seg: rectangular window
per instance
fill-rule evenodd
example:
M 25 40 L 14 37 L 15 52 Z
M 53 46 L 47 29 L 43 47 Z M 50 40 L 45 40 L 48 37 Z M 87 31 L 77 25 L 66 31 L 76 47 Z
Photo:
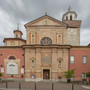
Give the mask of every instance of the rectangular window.
M 70 56 L 70 62 L 72 65 L 75 61 L 75 57 L 74 56 Z
M 83 64 L 86 64 L 87 62 L 87 56 L 83 56 Z
M 82 73 L 82 79 L 86 79 L 86 74 L 84 73 Z
M 1 57 L 3 55 L 1 54 L 0 54 Z

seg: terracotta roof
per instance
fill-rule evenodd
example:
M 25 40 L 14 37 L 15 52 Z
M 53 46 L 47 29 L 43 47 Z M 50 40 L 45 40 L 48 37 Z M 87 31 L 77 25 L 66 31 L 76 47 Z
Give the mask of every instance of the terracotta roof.
M 14 32 L 20 32 L 23 36 L 23 33 L 19 30 L 15 30 L 12 32 L 16 33 Z
M 79 20 L 65 20 L 61 21 L 69 25 L 70 28 L 80 28 L 81 24 L 81 21 Z
M 90 48 L 90 43 L 88 45 Z
M 26 40 L 19 38 L 4 38 L 3 42 L 5 42 L 5 40 L 20 40 L 26 42 Z

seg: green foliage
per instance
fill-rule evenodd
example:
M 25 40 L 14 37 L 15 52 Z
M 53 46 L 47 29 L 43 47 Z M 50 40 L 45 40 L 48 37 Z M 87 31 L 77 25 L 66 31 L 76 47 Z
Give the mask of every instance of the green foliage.
M 90 72 L 87 72 L 86 75 L 86 77 L 90 78 Z
M 13 75 L 10 76 L 13 77 Z
M 73 70 L 69 70 L 64 72 L 65 79 L 66 77 L 68 79 L 73 77 L 74 75 L 74 68 Z
M 0 77 L 2 77 L 2 73 L 0 73 Z
M 21 79 L 22 78 L 25 76 L 21 75 Z

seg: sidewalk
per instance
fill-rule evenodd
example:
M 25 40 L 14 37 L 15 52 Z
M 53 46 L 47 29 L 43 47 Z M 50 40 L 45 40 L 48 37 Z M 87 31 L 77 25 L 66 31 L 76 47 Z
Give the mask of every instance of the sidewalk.
M 58 83 L 44 82 L 36 82 L 38 83 L 32 82 L 7 82 L 7 84 L 5 83 L 0 83 L 0 90 L 72 90 L 72 84 L 64 83 Z M 90 89 L 90 86 L 76 85 L 74 85 L 74 90 L 85 90 Z

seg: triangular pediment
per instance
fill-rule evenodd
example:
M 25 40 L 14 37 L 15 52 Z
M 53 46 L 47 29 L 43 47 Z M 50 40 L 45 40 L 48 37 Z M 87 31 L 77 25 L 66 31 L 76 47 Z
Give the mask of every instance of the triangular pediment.
M 32 26 L 38 26 L 41 25 L 39 26 L 47 25 L 51 25 L 49 26 L 53 25 L 56 26 L 54 25 L 58 26 L 67 27 L 67 24 L 64 23 L 50 16 L 46 15 L 43 16 L 30 22 L 26 24 L 25 23 L 25 27 Z

